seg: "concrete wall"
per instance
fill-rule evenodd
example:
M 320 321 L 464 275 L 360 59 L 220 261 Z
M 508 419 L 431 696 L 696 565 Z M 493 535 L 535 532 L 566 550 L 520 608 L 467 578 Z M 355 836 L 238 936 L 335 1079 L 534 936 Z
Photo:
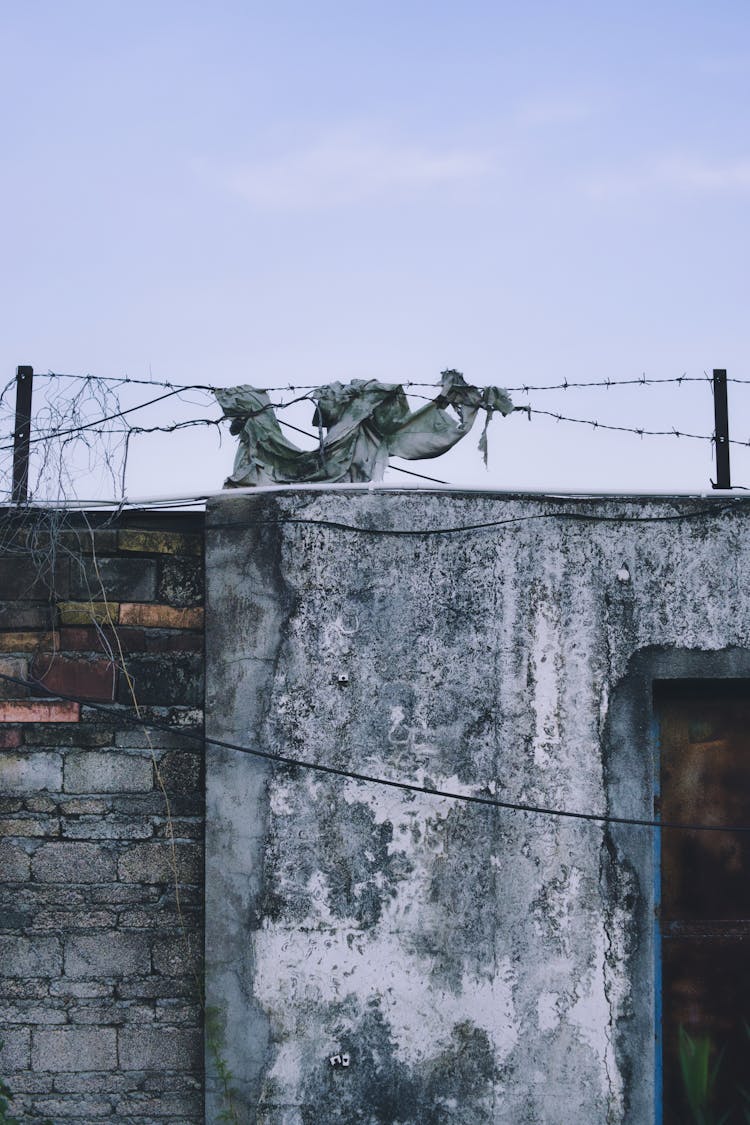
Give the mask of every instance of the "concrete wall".
M 207 719 L 210 736 L 325 765 L 507 800 L 646 818 L 652 815 L 654 752 L 650 730 L 652 680 L 659 677 L 744 675 L 750 668 L 750 601 L 747 503 L 718 500 L 557 500 L 455 493 L 291 492 L 216 500 L 208 511 Z M 645 1124 L 653 1119 L 653 843 L 650 832 L 485 808 L 265 762 L 215 747 L 207 755 L 207 993 L 221 1020 L 239 1120 L 264 1125 L 494 1123 Z M 442 528 L 494 520 L 509 521 L 483 530 L 406 536 L 366 533 Z M 222 1102 L 214 1079 L 208 1091 L 207 1121 L 216 1122 Z M 344 1052 L 351 1065 L 333 1067 L 328 1059 Z M 352 532 L 316 520 L 356 525 Z
M 203 1120 L 201 1006 L 203 777 L 202 745 L 182 735 L 201 731 L 203 714 L 203 600 L 202 515 L 95 517 L 93 530 L 80 515 L 10 513 L 0 520 L 0 672 L 32 683 L 24 687 L 0 679 L 0 1075 L 14 1094 L 12 1113 L 23 1121 L 177 1123 L 188 1125 Z M 144 715 L 168 726 L 166 731 L 150 732 L 127 721 L 136 713 L 130 683 Z M 35 682 L 81 702 L 44 697 Z

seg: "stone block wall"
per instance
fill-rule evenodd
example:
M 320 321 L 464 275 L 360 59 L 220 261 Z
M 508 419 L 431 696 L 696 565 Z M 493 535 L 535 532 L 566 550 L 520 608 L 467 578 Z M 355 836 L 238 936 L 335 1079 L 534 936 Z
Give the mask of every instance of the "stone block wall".
M 148 513 L 90 522 L 79 515 L 53 527 L 48 517 L 0 519 L 0 675 L 0 729 L 0 1074 L 15 1095 L 12 1110 L 22 1121 L 85 1122 L 203 1122 L 202 1042 L 203 744 L 185 736 L 203 731 L 203 515 Z M 139 713 L 162 727 L 154 731 L 133 721 Z

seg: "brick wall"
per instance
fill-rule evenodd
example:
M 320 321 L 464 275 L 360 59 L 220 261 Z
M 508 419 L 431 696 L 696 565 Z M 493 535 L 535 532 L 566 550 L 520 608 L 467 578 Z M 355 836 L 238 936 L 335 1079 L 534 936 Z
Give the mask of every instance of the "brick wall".
M 203 515 L 198 513 L 128 515 L 113 523 L 100 517 L 92 532 L 80 516 L 51 530 L 47 516 L 21 522 L 8 512 L 0 523 L 0 674 L 42 682 L 50 691 L 77 701 L 52 698 L 35 686 L 0 682 L 0 1074 L 16 1096 L 12 1110 L 23 1120 L 197 1123 L 203 1120 L 201 1015 L 203 775 L 201 744 L 180 734 L 203 729 Z M 121 668 L 119 645 L 142 712 L 170 729 L 150 732 L 128 721 L 136 715 L 129 680 Z

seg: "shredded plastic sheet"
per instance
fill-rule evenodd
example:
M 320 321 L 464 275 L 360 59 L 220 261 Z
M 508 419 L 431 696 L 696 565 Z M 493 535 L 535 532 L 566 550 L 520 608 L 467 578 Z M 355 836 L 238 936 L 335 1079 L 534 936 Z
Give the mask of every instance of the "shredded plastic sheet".
M 285 438 L 266 392 L 246 385 L 214 391 L 225 417 L 231 419 L 231 432 L 240 438 L 232 474 L 225 483 L 225 488 L 280 483 L 381 481 L 390 458 L 395 456 L 412 460 L 436 457 L 449 450 L 471 430 L 479 410 L 485 411 L 486 419 L 479 446 L 487 463 L 487 424 L 494 413 L 506 415 L 515 409 L 506 391 L 496 387 L 479 388 L 467 384 L 459 371 L 449 370 L 442 373 L 442 387 L 437 397 L 422 408 L 412 412 L 402 385 L 357 380 L 345 385 L 338 382 L 317 388 L 309 395 L 316 405 L 313 421 L 319 432 L 319 448 L 309 451 L 301 450 Z

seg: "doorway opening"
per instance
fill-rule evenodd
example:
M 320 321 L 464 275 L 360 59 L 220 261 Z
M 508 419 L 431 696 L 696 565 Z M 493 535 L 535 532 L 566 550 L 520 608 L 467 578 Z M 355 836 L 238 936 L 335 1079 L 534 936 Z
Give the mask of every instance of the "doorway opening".
M 745 1125 L 750 1119 L 750 832 L 662 829 L 657 833 L 657 1011 L 661 1011 L 657 1065 L 662 1064 L 662 1107 L 664 1124 Z M 750 680 L 688 680 L 655 683 L 654 701 L 658 727 L 659 764 L 656 772 L 655 806 L 663 823 L 750 826 Z

